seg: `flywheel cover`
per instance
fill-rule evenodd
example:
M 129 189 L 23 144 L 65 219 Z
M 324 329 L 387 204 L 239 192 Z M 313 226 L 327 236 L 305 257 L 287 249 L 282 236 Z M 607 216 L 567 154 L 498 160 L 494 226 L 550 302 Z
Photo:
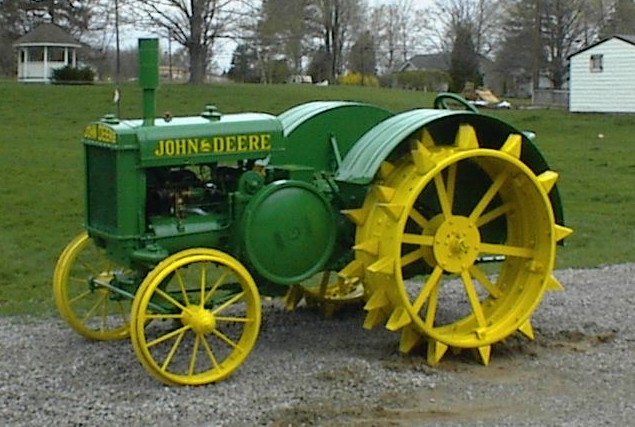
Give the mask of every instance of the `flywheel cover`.
M 267 279 L 280 284 L 295 284 L 312 276 L 321 271 L 333 252 L 336 239 L 336 221 L 334 212 L 329 202 L 315 187 L 300 181 L 277 181 L 267 186 L 250 200 L 242 221 L 242 231 L 243 245 L 249 264 L 260 274 Z

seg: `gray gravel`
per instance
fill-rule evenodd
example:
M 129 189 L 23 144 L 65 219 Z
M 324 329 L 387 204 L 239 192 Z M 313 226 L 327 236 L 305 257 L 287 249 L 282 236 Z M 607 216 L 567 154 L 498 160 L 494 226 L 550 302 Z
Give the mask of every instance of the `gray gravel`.
M 279 301 L 266 301 L 263 308 L 263 326 L 256 349 L 230 379 L 207 387 L 168 387 L 149 377 L 137 361 L 130 342 L 92 342 L 81 338 L 57 318 L 46 320 L 0 318 L 0 426 L 110 426 L 121 425 L 158 426 L 345 425 L 366 426 L 459 425 L 562 426 L 635 425 L 635 263 L 587 270 L 563 270 L 555 273 L 567 291 L 547 294 L 533 319 L 537 339 L 531 342 L 516 336 L 494 347 L 490 367 L 480 366 L 471 355 L 446 356 L 438 367 L 428 368 L 421 353 L 403 357 L 396 352 L 398 335 L 379 328 L 368 332 L 361 327 L 364 315 L 360 310 L 341 313 L 329 319 L 304 308 L 287 314 Z

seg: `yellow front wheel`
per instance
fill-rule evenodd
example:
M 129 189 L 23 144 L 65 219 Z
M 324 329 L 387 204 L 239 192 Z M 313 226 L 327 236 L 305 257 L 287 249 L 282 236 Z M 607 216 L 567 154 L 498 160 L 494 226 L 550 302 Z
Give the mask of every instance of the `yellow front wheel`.
M 158 379 L 167 383 L 181 385 L 201 385 L 223 380 L 240 366 L 254 347 L 260 329 L 261 317 L 260 297 L 253 279 L 247 270 L 234 258 L 217 250 L 199 248 L 182 251 L 164 260 L 146 277 L 133 300 L 131 338 L 134 349 L 141 363 L 148 372 Z
M 90 339 L 99 340 L 112 340 L 126 338 L 129 334 L 129 316 L 131 303 L 129 299 L 113 291 L 116 282 L 132 276 L 133 272 L 107 259 L 102 249 L 96 246 L 87 233 L 83 232 L 69 243 L 59 258 L 54 272 L 53 289 L 55 303 L 61 316 L 78 333 Z

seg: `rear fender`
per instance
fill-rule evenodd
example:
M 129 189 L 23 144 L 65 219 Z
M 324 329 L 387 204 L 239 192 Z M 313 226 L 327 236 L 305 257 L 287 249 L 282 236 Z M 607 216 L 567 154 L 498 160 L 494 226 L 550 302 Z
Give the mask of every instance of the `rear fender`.
M 383 161 L 401 157 L 410 151 L 410 142 L 416 133 L 424 129 L 428 130 L 437 145 L 453 145 L 455 136 L 461 124 L 469 124 L 474 128 L 481 148 L 500 149 L 511 133 L 522 134 L 521 160 L 537 175 L 550 169 L 547 162 L 529 134 L 518 130 L 512 126 L 494 117 L 465 111 L 459 111 L 435 109 L 419 109 L 398 114 L 378 124 L 363 135 L 355 144 L 344 158 L 335 176 L 336 181 L 349 184 L 367 185 L 372 182 Z M 558 188 L 555 185 L 549 195 L 557 224 L 564 225 L 564 215 Z

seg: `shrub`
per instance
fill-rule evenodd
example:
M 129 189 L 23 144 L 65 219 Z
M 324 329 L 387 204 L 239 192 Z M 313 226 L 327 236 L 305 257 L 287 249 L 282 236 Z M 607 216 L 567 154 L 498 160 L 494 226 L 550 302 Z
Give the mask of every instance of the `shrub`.
M 95 75 L 94 71 L 88 66 L 80 68 L 67 65 L 67 66 L 53 70 L 52 79 L 54 83 L 62 84 L 75 83 L 81 83 L 85 84 L 94 82 Z
M 379 83 L 378 79 L 374 76 L 364 75 L 362 80 L 362 74 L 355 72 L 348 72 L 337 79 L 338 84 L 345 85 L 356 86 L 360 86 L 379 87 Z
M 398 85 L 402 88 L 426 91 L 435 91 L 446 90 L 450 80 L 449 74 L 440 70 L 427 70 L 425 71 L 406 71 L 395 74 Z

